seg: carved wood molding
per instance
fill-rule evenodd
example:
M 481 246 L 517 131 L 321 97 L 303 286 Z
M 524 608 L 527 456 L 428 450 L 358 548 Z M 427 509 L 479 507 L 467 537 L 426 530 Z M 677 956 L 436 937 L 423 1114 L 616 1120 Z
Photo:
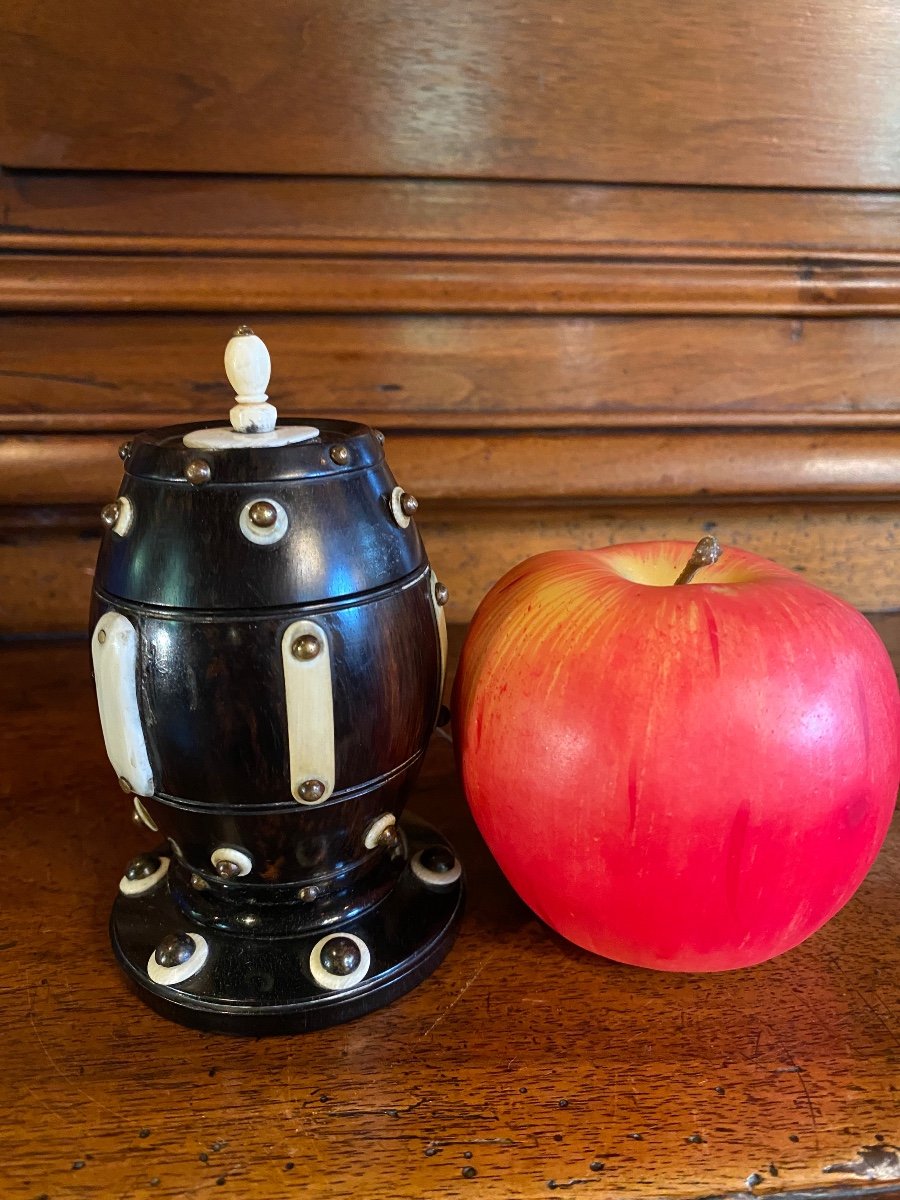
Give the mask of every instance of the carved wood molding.
M 900 266 L 885 263 L 849 266 L 713 262 L 683 263 L 645 259 L 622 262 L 559 259 L 539 261 L 500 259 L 318 256 L 298 258 L 133 256 L 95 255 L 7 255 L 0 257 L 0 309 L 20 311 L 84 311 L 307 312 L 638 314 L 839 316 L 900 314 Z
M 804 496 L 817 500 L 900 494 L 900 431 L 776 431 L 678 432 L 647 430 L 595 434 L 475 433 L 441 432 L 430 435 L 397 434 L 388 442 L 389 461 L 398 480 L 422 499 L 463 502 L 500 500 L 513 501 L 683 499 L 710 496 L 760 498 Z M 116 450 L 123 437 L 47 435 L 10 435 L 0 440 L 0 505 L 31 503 L 42 505 L 100 502 L 112 498 L 122 474 Z

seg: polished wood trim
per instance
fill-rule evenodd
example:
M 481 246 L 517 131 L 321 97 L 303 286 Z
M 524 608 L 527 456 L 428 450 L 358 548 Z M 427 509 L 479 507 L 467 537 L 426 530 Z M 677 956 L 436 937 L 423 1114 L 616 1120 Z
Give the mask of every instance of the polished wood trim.
M 675 426 L 896 426 L 900 421 L 896 322 L 889 319 L 639 318 L 311 315 L 269 315 L 253 323 L 270 348 L 273 363 L 272 398 L 279 408 L 344 416 L 391 430 Z M 224 416 L 231 399 L 222 369 L 222 350 L 235 321 L 221 314 L 0 315 L 0 432 L 101 432 Z
M 824 261 L 895 262 L 900 254 L 900 194 L 893 192 L 816 191 L 457 180 L 218 176 L 0 171 L 0 249 L 43 253 L 275 255 L 459 255 L 473 257 L 571 257 L 580 255 L 683 260 Z
M 295 174 L 485 177 L 792 187 L 897 187 L 900 183 L 895 105 L 900 15 L 892 0 L 811 0 L 802 9 L 773 0 L 706 0 L 687 9 L 650 0 L 494 0 L 473 5 L 423 5 L 416 0 L 373 0 L 361 5 L 323 5 L 315 0 L 258 0 L 249 31 L 246 4 L 220 0 L 212 23 L 203 9 L 157 0 L 153 22 L 128 17 L 119 0 L 93 0 L 89 12 L 64 0 L 7 0 L 2 11 L 0 163 L 24 167 Z
M 869 612 L 900 608 L 900 584 L 896 569 L 896 544 L 900 537 L 900 501 L 858 501 L 830 504 L 719 501 L 710 499 L 660 505 L 642 503 L 468 504 L 434 501 L 422 506 L 417 521 L 434 569 L 450 589 L 449 620 L 467 622 L 487 590 L 506 570 L 525 557 L 550 549 L 672 538 L 692 541 L 713 530 L 725 545 L 737 545 L 778 561 Z M 97 508 L 37 508 L 33 506 L 0 508 L 0 635 L 46 632 L 78 632 L 84 628 L 100 527 Z
M 578 434 L 476 433 L 396 434 L 389 439 L 387 450 L 390 465 L 403 486 L 425 499 L 477 500 L 686 498 L 700 496 L 804 496 L 820 500 L 854 496 L 884 496 L 900 491 L 900 432 L 893 430 L 676 432 L 649 430 Z M 116 449 L 123 436 L 23 435 L 0 438 L 0 504 L 102 502 L 112 497 L 122 474 Z
M 521 260 L 498 258 L 308 256 L 303 258 L 135 256 L 8 254 L 0 256 L 0 310 L 116 312 L 120 311 L 263 312 L 523 313 L 598 314 L 900 315 L 900 266 L 891 264 L 815 265 L 759 263 L 589 260 L 583 259 Z

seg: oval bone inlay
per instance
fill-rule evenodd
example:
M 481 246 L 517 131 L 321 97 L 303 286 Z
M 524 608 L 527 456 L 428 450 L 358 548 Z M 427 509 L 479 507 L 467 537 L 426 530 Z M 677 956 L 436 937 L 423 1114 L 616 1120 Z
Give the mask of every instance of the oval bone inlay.
M 100 618 L 92 635 L 92 657 L 101 726 L 107 755 L 118 777 L 127 781 L 132 792 L 144 797 L 153 796 L 154 784 L 137 698 L 137 631 L 123 614 L 110 611 Z
M 287 628 L 282 639 L 282 655 L 285 685 L 291 792 L 298 802 L 321 804 L 331 795 L 335 784 L 334 720 L 330 652 L 326 631 L 311 620 L 298 620 Z M 319 651 L 312 658 L 297 658 L 291 650 L 295 642 L 306 635 L 314 637 L 320 645 Z M 313 801 L 304 801 L 299 792 L 300 785 L 309 780 L 319 780 L 324 787 L 322 794 Z
M 438 581 L 433 569 L 429 569 L 429 579 L 430 595 L 437 625 L 440 645 L 441 670 L 440 677 L 440 690 L 439 695 L 442 699 L 443 694 L 448 654 L 448 638 L 446 618 L 444 608 L 436 602 L 435 588 Z

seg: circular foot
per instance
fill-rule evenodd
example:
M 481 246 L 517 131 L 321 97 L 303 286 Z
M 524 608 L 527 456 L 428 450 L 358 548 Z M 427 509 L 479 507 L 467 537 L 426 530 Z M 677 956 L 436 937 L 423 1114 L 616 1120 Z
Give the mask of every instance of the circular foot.
M 165 873 L 150 888 L 136 894 L 119 893 L 109 923 L 113 949 L 130 982 L 148 1004 L 163 1015 L 192 1027 L 253 1036 L 306 1031 L 348 1021 L 382 1006 L 413 988 L 437 967 L 451 947 L 463 909 L 463 882 L 453 850 L 432 827 L 415 817 L 404 817 L 400 823 L 408 844 L 409 861 L 389 895 L 374 908 L 342 927 L 318 928 L 301 936 L 273 938 L 222 932 L 211 925 L 190 920 L 175 902 Z M 166 973 L 147 969 L 158 948 L 175 930 L 206 946 L 205 961 L 185 979 L 173 972 L 169 982 L 158 982 Z M 438 887 L 421 868 L 422 859 L 440 866 Z

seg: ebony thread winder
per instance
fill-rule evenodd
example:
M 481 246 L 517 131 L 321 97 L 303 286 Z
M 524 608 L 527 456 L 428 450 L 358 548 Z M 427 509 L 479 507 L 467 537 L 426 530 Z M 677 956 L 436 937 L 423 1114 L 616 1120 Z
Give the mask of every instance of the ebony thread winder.
M 435 579 L 413 521 L 417 501 L 397 485 L 385 461 L 382 435 L 358 423 L 305 417 L 279 423 L 266 395 L 270 357 L 262 341 L 242 326 L 227 345 L 225 369 L 237 395 L 228 426 L 192 424 L 143 433 L 121 447 L 125 476 L 118 497 L 101 511 L 105 529 L 97 566 L 91 618 L 92 662 L 106 750 L 123 790 L 133 797 L 134 818 L 164 838 L 155 852 L 137 856 L 125 868 L 111 918 L 112 946 L 128 977 L 154 1009 L 190 1025 L 255 1034 L 315 1028 L 361 1015 L 411 988 L 439 964 L 449 948 L 462 908 L 462 871 L 452 849 L 428 824 L 401 814 L 437 718 L 446 662 L 445 587 Z

